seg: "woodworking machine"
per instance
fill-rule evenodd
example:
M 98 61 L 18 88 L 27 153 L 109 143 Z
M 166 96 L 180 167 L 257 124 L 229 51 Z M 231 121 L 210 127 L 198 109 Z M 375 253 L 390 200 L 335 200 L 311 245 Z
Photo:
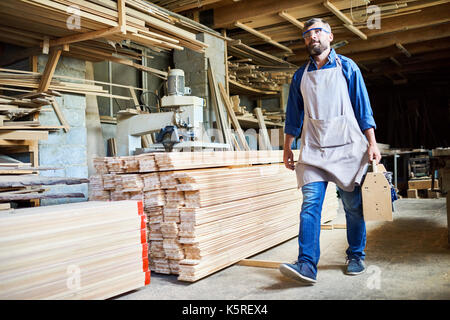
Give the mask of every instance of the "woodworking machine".
M 227 149 L 231 148 L 228 144 L 212 143 L 209 138 L 205 133 L 203 126 L 203 117 L 204 99 L 194 96 L 188 96 L 190 89 L 184 86 L 184 72 L 179 69 L 173 69 L 169 71 L 167 83 L 167 90 L 168 94 L 162 98 L 160 108 L 163 112 L 135 114 L 117 114 L 117 131 L 116 135 L 117 147 L 117 151 L 119 156 L 135 154 L 136 149 L 142 149 L 141 136 L 157 132 L 155 144 L 150 145 L 148 148 L 150 152 L 161 151 L 166 151 L 170 152 L 174 148 L 178 149 L 183 148 L 194 148 L 198 149 L 205 148 Z

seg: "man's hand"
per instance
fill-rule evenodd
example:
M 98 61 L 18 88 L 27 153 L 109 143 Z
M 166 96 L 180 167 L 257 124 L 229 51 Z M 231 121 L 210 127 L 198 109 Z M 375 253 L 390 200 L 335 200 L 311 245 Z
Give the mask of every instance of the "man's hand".
M 377 145 L 375 137 L 374 128 L 370 128 L 366 130 L 365 129 L 364 133 L 369 143 L 369 146 L 367 151 L 368 153 L 370 163 L 371 162 L 376 159 L 376 164 L 380 164 L 379 163 L 381 159 L 381 154 Z
M 283 156 L 283 160 L 286 168 L 291 169 L 289 170 L 294 170 L 295 168 L 294 156 L 292 151 L 289 147 L 289 149 L 284 149 Z
M 369 144 L 368 150 L 367 150 L 369 158 L 369 161 L 372 162 L 372 160 L 376 160 L 376 164 L 380 164 L 379 163 L 381 159 L 381 154 L 377 145 L 378 144 L 371 145 L 373 144 Z

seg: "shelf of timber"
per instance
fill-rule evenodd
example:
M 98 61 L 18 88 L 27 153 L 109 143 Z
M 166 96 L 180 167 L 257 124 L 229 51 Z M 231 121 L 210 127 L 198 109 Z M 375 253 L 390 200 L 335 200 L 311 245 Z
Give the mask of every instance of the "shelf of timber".
M 97 175 L 91 177 L 90 188 L 90 200 L 142 199 L 148 220 L 149 265 L 153 272 L 178 275 L 178 280 L 193 282 L 253 255 L 295 237 L 298 233 L 301 202 L 301 193 L 297 188 L 295 173 L 286 169 L 282 162 L 283 151 L 242 151 L 150 153 L 136 156 L 101 158 L 95 159 L 94 164 L 97 170 Z M 338 201 L 334 184 L 329 183 L 323 208 L 322 223 L 332 220 L 337 215 Z M 297 149 L 294 156 L 298 157 Z

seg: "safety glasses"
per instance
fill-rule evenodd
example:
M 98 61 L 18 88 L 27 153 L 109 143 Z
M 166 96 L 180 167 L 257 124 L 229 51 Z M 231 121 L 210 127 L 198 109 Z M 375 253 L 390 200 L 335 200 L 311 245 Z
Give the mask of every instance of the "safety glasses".
M 331 32 L 323 28 L 318 27 L 320 28 L 313 28 L 306 31 L 302 34 L 302 36 L 304 39 L 308 39 L 312 37 L 314 35 L 320 36 L 321 33 L 324 32 L 329 34 Z

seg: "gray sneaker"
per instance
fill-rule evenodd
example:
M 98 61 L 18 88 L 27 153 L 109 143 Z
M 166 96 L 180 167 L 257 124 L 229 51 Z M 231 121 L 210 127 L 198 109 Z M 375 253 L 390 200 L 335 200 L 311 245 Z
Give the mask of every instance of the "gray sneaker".
M 347 265 L 346 274 L 349 275 L 358 275 L 364 273 L 366 269 L 365 265 L 363 260 L 355 258 L 350 258 L 352 259 L 347 259 Z

